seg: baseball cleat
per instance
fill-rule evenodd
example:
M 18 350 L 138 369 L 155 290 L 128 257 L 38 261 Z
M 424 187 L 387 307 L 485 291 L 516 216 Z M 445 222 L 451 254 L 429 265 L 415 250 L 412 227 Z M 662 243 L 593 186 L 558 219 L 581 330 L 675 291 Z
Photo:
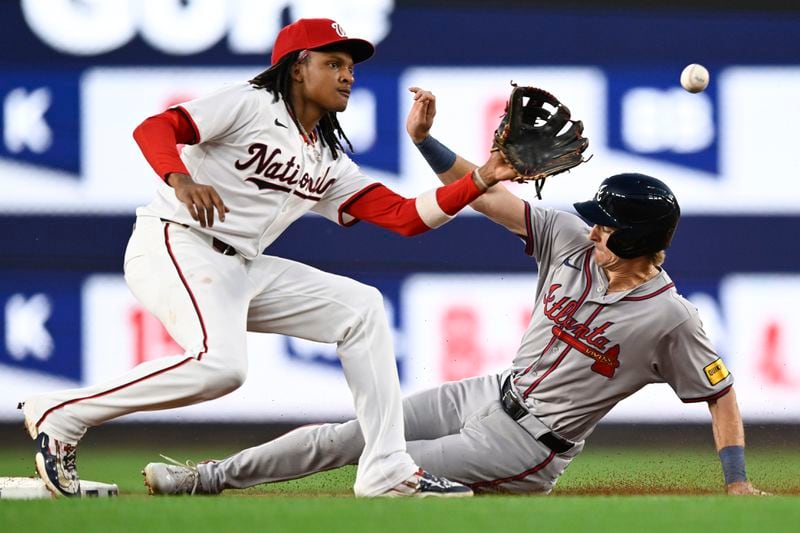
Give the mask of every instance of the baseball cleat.
M 390 497 L 469 497 L 473 496 L 473 491 L 468 487 L 460 483 L 452 481 L 443 477 L 436 476 L 420 468 L 413 476 L 386 492 L 381 496 Z
M 197 493 L 206 494 L 201 485 L 199 472 L 196 465 L 190 461 L 183 463 L 162 455 L 163 458 L 171 462 L 173 464 L 159 463 L 148 463 L 142 471 L 144 478 L 144 483 L 147 487 L 149 495 L 175 495 L 186 494 L 193 495 Z
M 37 451 L 35 457 L 36 470 L 47 488 L 54 496 L 65 496 L 69 497 L 80 496 L 80 481 L 76 465 L 76 446 L 59 441 L 42 432 L 36 438 Z

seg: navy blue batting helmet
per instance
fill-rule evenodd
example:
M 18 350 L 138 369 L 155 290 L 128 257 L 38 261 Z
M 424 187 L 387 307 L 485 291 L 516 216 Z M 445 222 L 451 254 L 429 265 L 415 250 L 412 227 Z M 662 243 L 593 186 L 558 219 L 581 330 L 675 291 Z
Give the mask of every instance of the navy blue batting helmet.
M 680 209 L 676 198 L 668 186 L 656 178 L 636 173 L 627 173 L 612 176 L 604 180 L 592 201 L 575 203 L 574 207 L 581 217 L 592 224 L 619 228 L 608 238 L 607 247 L 616 255 L 623 258 L 631 258 L 651 254 L 667 248 L 670 244 L 680 216 Z

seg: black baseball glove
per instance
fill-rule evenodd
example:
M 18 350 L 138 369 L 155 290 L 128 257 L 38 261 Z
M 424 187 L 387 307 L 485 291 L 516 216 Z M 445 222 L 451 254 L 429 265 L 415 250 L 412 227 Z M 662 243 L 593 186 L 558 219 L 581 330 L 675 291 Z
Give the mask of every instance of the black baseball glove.
M 505 114 L 494 136 L 493 149 L 501 151 L 507 162 L 513 166 L 520 175 L 515 181 L 535 181 L 537 195 L 541 200 L 541 190 L 546 178 L 573 168 L 586 160 L 582 155 L 588 146 L 589 140 L 582 136 L 583 126 L 581 121 L 571 120 L 570 110 L 553 95 L 541 89 L 525 86 L 520 87 L 512 83 L 514 87 L 508 102 Z

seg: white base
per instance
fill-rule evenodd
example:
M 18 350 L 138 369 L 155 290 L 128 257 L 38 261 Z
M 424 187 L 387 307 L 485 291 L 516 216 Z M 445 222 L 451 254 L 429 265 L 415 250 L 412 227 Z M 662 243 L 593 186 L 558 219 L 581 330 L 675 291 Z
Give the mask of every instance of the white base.
M 50 499 L 52 496 L 45 486 L 44 482 L 40 478 L 24 477 L 0 477 L 0 499 L 13 499 L 20 500 L 43 499 Z M 80 490 L 82 498 L 91 497 L 113 497 L 118 495 L 118 488 L 116 484 L 111 484 L 85 480 L 81 480 L 80 484 L 81 488 Z

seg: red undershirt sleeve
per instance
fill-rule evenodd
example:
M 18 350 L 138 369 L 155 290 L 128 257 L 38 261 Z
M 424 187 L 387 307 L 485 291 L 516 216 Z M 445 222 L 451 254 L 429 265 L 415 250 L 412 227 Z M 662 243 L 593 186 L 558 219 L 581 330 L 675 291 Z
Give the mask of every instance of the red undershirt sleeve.
M 367 221 L 404 236 L 412 236 L 440 226 L 448 221 L 463 208 L 482 194 L 472 180 L 472 171 L 458 180 L 447 185 L 426 192 L 416 198 L 407 199 L 382 185 L 374 186 L 362 194 L 356 195 L 342 206 L 342 211 L 358 219 Z
M 195 144 L 198 140 L 197 133 L 191 121 L 180 108 L 173 108 L 144 120 L 133 132 L 133 136 L 144 156 L 152 168 L 164 180 L 170 172 L 190 174 L 181 159 L 177 148 L 177 144 Z

